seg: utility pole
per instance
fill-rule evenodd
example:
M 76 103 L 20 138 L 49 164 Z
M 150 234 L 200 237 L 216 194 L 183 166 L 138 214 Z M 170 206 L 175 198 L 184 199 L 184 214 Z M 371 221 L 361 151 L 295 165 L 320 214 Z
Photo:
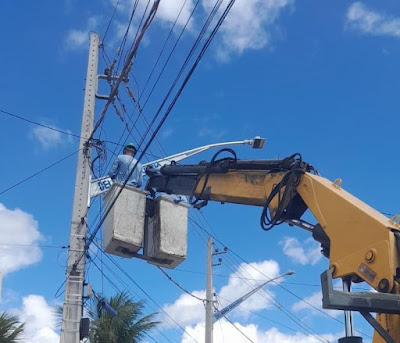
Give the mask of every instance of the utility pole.
M 89 58 L 88 63 L 82 120 L 77 168 L 70 235 L 68 259 L 66 273 L 66 283 L 63 310 L 63 314 L 60 343 L 80 343 L 80 323 L 82 315 L 82 310 L 86 245 L 85 241 L 86 237 L 87 213 L 89 194 L 90 170 L 90 161 L 91 149 L 89 139 L 92 133 L 93 127 L 95 104 L 95 97 L 97 86 L 97 78 L 99 39 L 99 35 L 91 32 L 90 39 Z
M 213 312 L 213 291 L 212 268 L 212 239 L 208 237 L 207 252 L 207 272 L 206 303 L 206 308 L 205 331 L 205 343 L 213 343 L 213 324 L 212 320 Z

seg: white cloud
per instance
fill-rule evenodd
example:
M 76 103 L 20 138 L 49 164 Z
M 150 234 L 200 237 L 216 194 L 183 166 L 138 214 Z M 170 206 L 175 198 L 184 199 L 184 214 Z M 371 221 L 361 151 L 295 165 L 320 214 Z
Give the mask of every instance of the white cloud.
M 192 11 L 193 10 L 195 1 L 193 0 L 164 0 L 160 2 L 155 19 L 160 21 L 170 23 L 174 23 L 176 19 L 177 21 L 176 25 L 180 26 L 184 26 Z M 133 0 L 120 0 L 118 7 L 118 11 L 125 14 L 127 18 L 129 18 L 135 1 Z M 147 2 L 139 2 L 136 12 L 135 17 L 141 18 L 145 9 L 147 5 Z M 112 6 L 115 7 L 116 1 L 114 0 L 110 0 Z M 151 4 L 147 9 L 147 14 L 150 8 Z M 180 16 L 179 14 L 180 10 L 181 12 Z M 125 31 L 127 26 L 125 25 Z M 178 14 L 179 18 L 177 20 Z
M 292 306 L 292 310 L 297 312 L 303 310 L 308 310 L 312 309 L 312 306 L 316 307 L 320 309 L 321 308 L 322 298 L 322 293 L 323 292 L 319 291 L 315 293 L 308 297 L 303 299 L 305 301 L 300 301 L 296 303 Z
M 319 244 L 312 239 L 307 239 L 302 245 L 297 239 L 290 237 L 285 237 L 280 243 L 283 247 L 283 251 L 286 256 L 290 257 L 293 262 L 298 263 L 302 265 L 307 265 L 309 264 L 314 265 L 321 259 L 322 255 L 320 249 Z
M 43 296 L 36 295 L 29 295 L 23 298 L 23 308 L 16 311 L 21 322 L 25 322 L 24 336 L 29 338 L 29 343 L 58 343 L 60 338 L 56 331 L 57 321 L 54 309 L 49 305 L 47 303 Z
M 322 308 L 322 292 L 318 291 L 310 296 L 303 299 L 303 301 L 300 301 L 292 305 L 292 310 L 295 312 L 306 311 L 306 315 L 324 315 L 323 312 L 330 316 L 337 317 L 343 315 L 343 311 L 333 310 L 327 310 Z
M 62 145 L 66 143 L 72 143 L 72 137 L 61 133 L 61 132 L 56 131 L 40 126 L 33 128 L 32 133 L 34 138 L 38 140 L 42 148 L 46 150 Z M 69 133 L 73 133 L 71 131 L 67 130 L 61 130 Z M 56 129 L 60 129 L 59 128 L 52 126 Z
M 169 27 L 176 21 L 175 27 L 184 26 L 186 23 L 194 7 L 194 0 L 165 0 L 160 2 L 154 21 L 161 24 L 165 24 Z M 114 19 L 113 27 L 110 28 L 110 36 L 106 44 L 111 46 L 118 47 L 127 30 L 131 14 L 134 4 L 134 0 L 120 0 L 118 7 L 118 17 Z M 147 16 L 151 7 L 152 6 L 147 7 L 147 2 L 139 2 L 134 15 L 133 20 L 128 32 L 127 39 L 128 42 L 132 42 L 135 37 L 141 20 L 146 9 L 145 19 Z M 142 46 L 146 46 L 150 44 L 150 39 L 148 34 L 145 34 L 142 39 L 141 44 Z M 187 26 L 187 29 L 191 29 L 195 23 L 193 17 Z M 114 7 L 117 1 L 114 0 L 110 0 L 111 5 Z
M 0 218 L 1 232 L 0 243 L 9 245 L 0 245 L 0 271 L 4 274 L 6 274 L 36 263 L 40 261 L 42 256 L 40 247 L 26 246 L 13 246 L 13 244 L 24 245 L 33 245 L 38 243 L 42 238 L 42 237 L 38 229 L 38 222 L 34 220 L 33 216 L 19 209 L 12 210 L 8 209 L 2 204 L 0 202 Z
M 79 29 L 72 29 L 67 32 L 66 41 L 66 48 L 70 50 L 76 50 L 81 48 L 85 48 L 89 46 L 89 35 L 90 31 L 95 31 L 98 26 L 100 21 L 99 17 L 93 16 L 89 18 L 85 29 L 77 30 Z
M 173 23 L 176 19 L 177 21 L 176 25 L 184 26 L 192 11 L 194 7 L 194 0 L 186 0 L 186 4 L 184 0 L 164 0 L 166 1 L 161 1 L 158 10 L 156 18 L 168 22 Z M 177 18 L 180 11 L 181 13 L 178 19 Z M 188 26 L 190 29 L 190 21 Z
M 321 338 L 331 342 L 335 341 L 339 335 L 327 334 L 318 335 L 318 338 L 310 335 L 304 335 L 299 333 L 289 334 L 280 332 L 277 328 L 273 328 L 264 331 L 254 324 L 244 325 L 234 322 L 236 329 L 232 324 L 225 320 L 222 320 L 214 325 L 214 343 L 218 343 L 231 342 L 231 343 L 248 342 L 244 335 L 251 339 L 255 343 L 262 343 L 266 342 L 271 343 L 321 343 Z M 186 333 L 184 333 L 181 343 L 192 343 L 193 341 L 192 337 L 198 342 L 204 342 L 204 323 L 200 323 L 193 327 L 185 327 Z M 241 334 L 238 330 L 239 329 L 244 334 Z
M 367 34 L 375 36 L 390 36 L 400 38 L 400 18 L 388 15 L 382 12 L 381 13 L 372 10 L 366 6 L 361 2 L 354 2 L 348 9 L 346 17 L 346 26 L 348 29 L 353 30 L 362 34 Z
M 250 49 L 255 50 L 261 49 L 271 44 L 271 35 L 278 30 L 277 22 L 283 11 L 287 9 L 293 9 L 295 0 L 237 0 L 226 18 L 217 35 L 217 40 L 220 40 L 217 50 L 218 57 L 222 60 L 226 60 L 233 54 L 240 55 L 246 50 Z M 156 22 L 170 25 L 176 21 L 176 25 L 181 27 L 185 25 L 187 20 L 195 6 L 195 0 L 165 0 L 160 3 L 155 19 Z M 134 0 L 121 0 L 118 6 L 118 12 L 126 17 L 122 21 L 120 17 L 116 20 L 117 24 L 116 36 L 121 38 L 126 29 L 129 16 L 133 7 Z M 203 23 L 215 4 L 215 0 L 202 0 L 201 2 L 204 12 L 196 10 L 195 16 L 189 21 L 187 28 L 190 32 L 195 32 L 195 28 L 199 26 L 200 22 Z M 136 21 L 141 17 L 147 3 L 139 3 L 134 20 Z M 227 6 L 229 0 L 224 0 L 221 5 L 218 17 Z M 115 5 L 115 0 L 110 0 L 111 6 Z M 137 22 L 132 26 L 137 28 Z M 178 15 L 182 8 L 182 14 Z
M 222 287 L 218 294 L 218 298 L 222 308 L 250 291 L 267 279 L 276 277 L 279 272 L 279 268 L 278 263 L 272 260 L 266 260 L 268 261 L 256 262 L 248 264 L 243 264 L 239 266 L 235 273 L 230 276 L 227 285 Z M 183 294 L 174 303 L 165 305 L 163 308 L 172 318 L 182 326 L 195 324 L 202 321 L 204 317 L 204 307 L 203 303 L 187 294 Z M 239 307 L 231 313 L 245 317 L 249 316 L 249 310 L 255 311 L 267 308 L 272 305 L 266 295 L 255 294 L 243 303 L 244 308 Z M 201 299 L 205 299 L 205 289 L 191 292 Z M 162 318 L 168 325 L 172 325 L 170 318 Z M 237 277 L 247 278 L 245 280 Z M 253 279 L 260 281 L 250 280 Z
M 221 60 L 226 60 L 233 54 L 241 55 L 247 49 L 258 50 L 263 48 L 271 43 L 271 33 L 277 28 L 276 23 L 283 11 L 288 8 L 293 8 L 294 0 L 237 0 L 222 25 L 217 35 L 221 41 L 218 48 L 218 55 Z M 208 13 L 215 4 L 215 0 L 203 0 L 203 7 Z M 220 7 L 225 8 L 229 0 L 225 0 Z
M 248 264 L 241 264 L 235 274 L 231 274 L 227 285 L 221 288 L 220 292 L 218 293 L 221 303 L 221 307 L 224 307 L 255 288 L 256 287 L 269 278 L 273 278 L 279 275 L 279 266 L 277 262 L 272 260 L 267 260 L 260 262 L 255 262 Z M 243 302 L 243 308 L 239 307 L 231 313 L 246 317 L 250 314 L 247 310 L 256 311 L 271 307 L 271 299 L 262 291 L 251 296 L 250 298 Z M 274 285 L 274 283 L 270 283 L 263 289 L 266 289 Z M 272 294 L 270 290 L 268 294 Z M 241 279 L 241 278 L 246 278 L 246 280 Z
M 172 304 L 168 304 L 163 307 L 164 311 L 177 322 L 181 325 L 190 325 L 196 323 L 200 321 L 204 318 L 204 306 L 202 302 L 194 298 L 187 294 L 183 294 Z M 192 294 L 202 299 L 205 299 L 205 291 L 193 291 Z M 173 325 L 169 317 L 165 317 L 162 321 L 169 325 Z

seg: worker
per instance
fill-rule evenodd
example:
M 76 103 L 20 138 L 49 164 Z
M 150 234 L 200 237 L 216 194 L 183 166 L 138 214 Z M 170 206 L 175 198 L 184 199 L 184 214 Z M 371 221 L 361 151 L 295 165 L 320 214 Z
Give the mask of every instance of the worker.
M 123 154 L 118 156 L 114 162 L 108 174 L 109 177 L 114 180 L 123 183 L 128 179 L 127 184 L 134 187 L 140 188 L 142 184 L 143 170 L 142 165 L 133 157 L 136 155 L 137 149 L 133 143 L 129 143 L 124 146 Z M 131 172 L 133 168 L 135 168 L 132 174 Z

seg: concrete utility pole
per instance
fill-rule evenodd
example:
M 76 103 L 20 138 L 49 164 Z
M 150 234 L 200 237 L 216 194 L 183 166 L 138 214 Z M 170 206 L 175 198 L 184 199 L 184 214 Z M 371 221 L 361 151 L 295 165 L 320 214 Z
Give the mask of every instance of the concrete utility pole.
M 213 343 L 213 303 L 213 290 L 212 267 L 212 239 L 208 237 L 207 252 L 207 276 L 206 299 L 206 308 L 205 331 L 205 343 Z
M 80 343 L 80 323 L 82 315 L 82 307 L 85 260 L 86 232 L 87 212 L 89 196 L 90 168 L 90 162 L 91 148 L 87 141 L 92 133 L 93 127 L 95 104 L 95 97 L 97 85 L 98 52 L 99 48 L 99 36 L 92 32 L 90 39 L 89 57 L 86 81 L 83 112 L 79 148 L 78 163 L 77 167 L 72 217 L 69 246 L 69 250 L 66 273 L 67 278 L 66 282 L 60 343 Z

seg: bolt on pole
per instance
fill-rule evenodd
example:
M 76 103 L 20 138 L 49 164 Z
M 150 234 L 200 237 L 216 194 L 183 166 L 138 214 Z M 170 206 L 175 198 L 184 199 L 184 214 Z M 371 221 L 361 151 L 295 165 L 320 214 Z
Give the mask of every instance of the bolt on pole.
M 82 120 L 76 176 L 70 236 L 68 258 L 66 272 L 66 283 L 63 310 L 63 314 L 60 343 L 80 343 L 80 323 L 82 315 L 82 302 L 83 296 L 84 280 L 86 237 L 87 213 L 89 194 L 90 170 L 90 162 L 91 148 L 88 141 L 92 133 L 95 107 L 95 97 L 97 86 L 97 78 L 99 39 L 99 35 L 93 32 L 90 36 L 90 42 L 89 55 L 84 100 Z

